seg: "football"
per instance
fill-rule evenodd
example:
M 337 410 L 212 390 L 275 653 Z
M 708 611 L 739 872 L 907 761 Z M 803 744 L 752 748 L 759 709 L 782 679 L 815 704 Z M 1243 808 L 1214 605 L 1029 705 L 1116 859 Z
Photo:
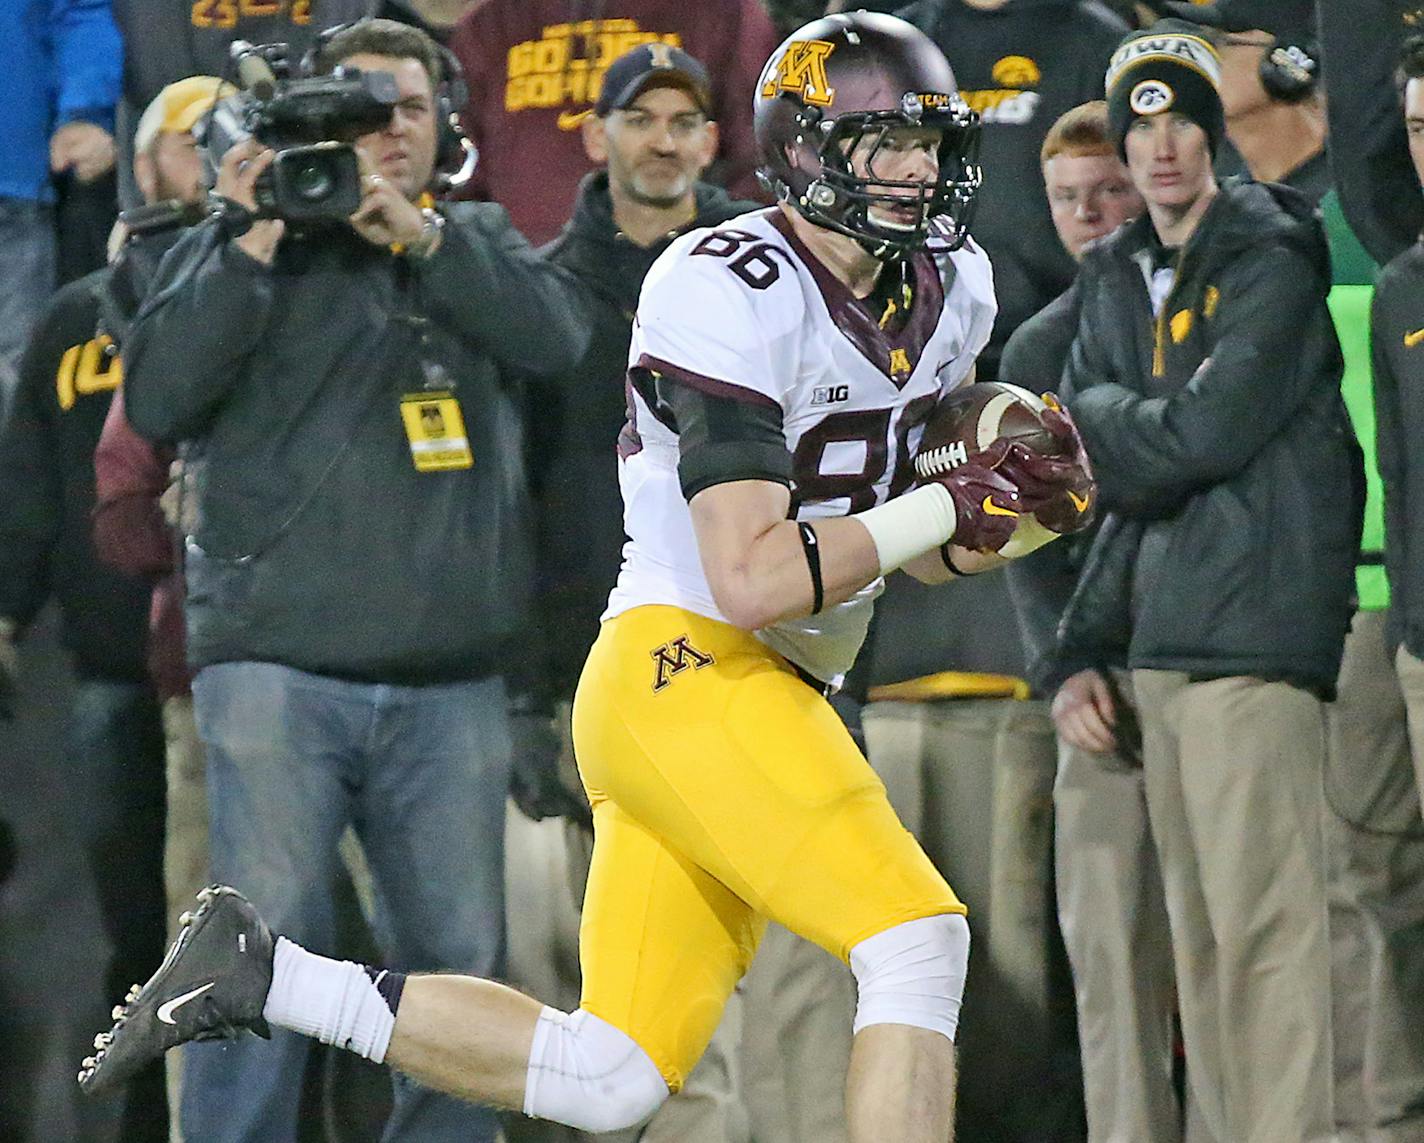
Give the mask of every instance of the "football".
M 1046 402 L 1025 389 L 999 382 L 978 382 L 952 391 L 939 402 L 926 424 L 914 462 L 915 474 L 922 480 L 951 471 L 999 438 L 1015 438 L 1040 455 L 1054 456 L 1062 454 L 1064 444 L 1043 425 L 1042 415 L 1050 408 Z

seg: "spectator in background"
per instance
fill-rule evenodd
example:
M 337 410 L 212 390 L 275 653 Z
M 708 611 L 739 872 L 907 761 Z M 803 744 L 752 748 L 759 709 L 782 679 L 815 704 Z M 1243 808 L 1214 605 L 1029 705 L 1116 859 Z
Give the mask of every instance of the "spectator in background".
M 1419 241 L 1392 260 L 1380 275 L 1372 304 L 1371 339 L 1379 468 L 1384 487 L 1385 559 L 1390 591 L 1389 625 L 1383 645 L 1394 650 L 1394 665 L 1404 694 L 1417 797 L 1424 798 L 1424 601 L 1419 538 L 1424 527 L 1424 466 L 1420 457 L 1420 420 L 1417 406 L 1424 374 L 1420 367 L 1419 301 L 1424 297 L 1424 244 Z M 1378 1076 L 1367 1075 L 1375 1099 L 1371 1112 L 1399 1109 L 1399 1117 L 1413 1131 L 1424 1129 L 1424 1030 L 1424 1020 L 1400 1025 L 1394 1044 L 1397 1059 L 1381 1064 Z M 1410 155 L 1419 180 L 1424 182 L 1424 39 L 1408 40 L 1403 57 L 1404 115 Z M 1391 951 L 1403 956 L 1416 955 L 1424 932 L 1424 900 L 1416 889 L 1412 901 L 1397 899 L 1394 915 L 1380 918 L 1389 922 Z M 1400 982 L 1419 993 L 1418 971 L 1411 979 Z
M 645 274 L 674 238 L 687 230 L 723 223 L 758 204 L 731 200 L 723 190 L 698 180 L 718 149 L 710 79 L 701 63 L 683 51 L 656 45 L 637 46 L 614 61 L 605 73 L 594 111 L 581 125 L 582 145 L 597 168 L 582 179 L 572 218 L 544 254 L 583 281 L 593 298 L 591 347 L 564 384 L 530 386 L 530 475 L 536 504 L 538 660 L 531 673 L 539 682 L 529 706 L 514 719 L 516 749 L 545 750 L 564 777 L 565 797 L 579 804 L 559 826 L 514 822 L 510 839 L 511 881 L 550 868 L 554 877 L 510 899 L 511 979 L 555 1006 L 576 1007 L 581 990 L 576 961 L 562 974 L 547 942 L 526 947 L 524 937 L 559 929 L 575 933 L 592 844 L 591 818 L 574 768 L 570 724 L 573 693 L 621 566 L 624 537 L 615 445 L 628 413 L 625 387 L 632 319 Z M 635 1135 L 646 1143 L 736 1143 L 746 1137 L 738 1102 L 734 1011 L 680 1091 Z M 516 1143 L 593 1138 L 556 1123 L 524 1119 L 505 1128 Z M 515 797 L 531 818 L 560 812 L 559 801 L 527 795 Z
M 322 30 L 372 15 L 379 6 L 379 0 L 319 0 L 315 3 L 278 0 L 113 0 L 115 16 L 128 44 L 124 72 L 124 95 L 135 116 L 145 109 L 161 88 L 184 77 L 203 73 L 232 78 L 229 48 L 236 39 L 255 43 L 284 42 L 291 48 L 293 60 L 299 59 Z
M 978 984 L 967 991 L 960 1093 L 961 1121 L 989 1139 L 1051 1133 L 1054 1116 L 1073 1118 L 1080 1096 L 1075 1068 L 1058 1076 L 1050 1020 L 1057 986 L 1068 1009 L 1066 973 L 1053 974 L 1051 954 L 1058 946 L 1052 902 L 1051 795 L 1058 753 L 1046 700 L 1029 688 L 1005 577 L 985 576 L 941 593 L 901 577 L 887 587 L 863 664 L 871 701 L 865 712 L 866 743 L 873 764 L 889 786 L 893 803 L 941 870 L 975 903 L 970 922 L 980 949 L 969 971 Z M 933 38 L 952 64 L 962 96 L 983 118 L 979 162 L 984 176 L 970 231 L 990 257 L 999 309 L 991 339 L 976 367 L 979 380 L 995 379 L 1003 345 L 1014 328 L 1069 287 L 1074 266 L 1056 237 L 1039 167 L 1041 144 L 1052 123 L 1066 110 L 1102 94 L 1103 69 L 1127 26 L 1096 4 L 1072 0 L 922 0 L 899 13 Z M 1059 1028 L 1057 1042 L 1070 1060 L 1075 1047 L 1071 1031 Z M 992 1015 L 1013 1002 L 1017 1018 L 1007 1022 Z
M 25 356 L 18 401 L 0 444 L 0 632 L 24 627 L 51 593 L 57 596 L 78 678 L 68 763 L 74 780 L 87 788 L 82 826 L 107 934 L 114 951 L 107 978 L 106 1002 L 119 1003 L 129 983 L 147 975 L 162 955 L 165 939 L 163 882 L 164 744 L 157 699 L 145 668 L 147 589 L 143 583 L 100 564 L 89 531 L 95 496 L 94 453 L 112 396 L 123 375 L 118 349 L 158 262 L 186 225 L 196 221 L 206 192 L 190 128 L 212 103 L 220 84 L 212 77 L 198 77 L 166 88 L 145 112 L 138 138 L 137 178 L 149 203 L 161 203 L 130 236 L 112 266 L 82 279 L 55 295 Z M 122 1136 L 124 1141 L 167 1140 L 168 1119 L 161 1071 L 150 1069 L 130 1085 Z
M 1016 327 L 1067 289 L 1075 270 L 1054 233 L 1039 169 L 1040 148 L 1052 123 L 1068 109 L 1103 95 L 1103 72 L 1112 51 L 1129 27 L 1117 17 L 1092 0 L 918 0 L 898 13 L 931 36 L 950 60 L 965 99 L 983 118 L 983 139 L 980 157 L 984 180 L 972 230 L 993 261 L 999 310 L 992 341 L 979 363 L 979 379 L 994 380 L 1003 346 Z
M 145 583 L 160 576 L 150 601 L 147 664 L 160 704 L 165 743 L 163 877 L 169 934 L 174 931 L 178 914 L 208 880 L 207 807 L 184 654 L 181 578 L 173 569 L 175 543 L 157 507 L 157 496 L 167 484 L 168 464 L 126 426 L 121 389 L 115 391 L 94 452 L 95 476 L 94 543 L 101 561 Z M 126 213 L 122 226 L 137 225 L 104 285 L 105 323 L 120 350 L 160 258 L 181 234 L 181 226 L 199 221 L 207 190 L 192 128 L 215 100 L 235 90 L 214 77 L 199 76 L 175 82 L 162 90 L 140 119 L 134 141 L 134 176 L 145 204 L 158 209 Z M 177 1080 L 182 1058 L 176 1054 L 164 1063 L 170 1077 L 168 1103 L 175 1122 L 178 1115 Z M 150 504 L 136 487 L 150 466 L 157 471 L 146 477 L 158 485 Z M 115 432 L 126 434 L 123 444 L 115 444 Z
M 529 578 L 527 516 L 519 417 L 507 373 L 567 371 L 586 347 L 581 294 L 563 272 L 537 259 L 494 205 L 421 206 L 438 154 L 435 90 L 444 77 L 431 40 L 409 26 L 373 19 L 333 36 L 319 63 L 391 71 L 402 96 L 389 126 L 361 138 L 363 199 L 349 226 L 288 233 L 279 219 L 236 224 L 231 213 L 198 229 L 170 258 L 152 289 L 166 300 L 138 318 L 128 353 L 126 410 L 134 428 L 154 443 L 190 442 L 199 462 L 189 488 L 197 523 L 186 538 L 187 620 L 197 722 L 206 748 L 213 874 L 242 887 L 317 949 L 332 949 L 330 887 L 342 828 L 354 822 L 381 892 L 394 965 L 498 974 L 503 967 L 503 810 L 510 763 L 503 672 L 524 623 Z M 183 1132 L 196 1143 L 291 1138 L 308 1040 L 278 1031 L 272 1044 L 195 1045 L 184 1057 Z M 400 1082 L 387 1139 L 493 1140 L 492 1112 Z M 248 140 L 225 155 L 216 191 L 251 211 L 253 184 L 272 156 Z
M 170 921 L 189 905 L 197 889 L 208 883 L 206 804 L 199 767 L 196 793 L 181 761 L 193 752 L 179 745 L 192 736 L 177 725 L 192 722 L 190 697 L 187 717 L 176 716 L 168 700 L 188 695 L 190 678 L 184 659 L 181 574 L 175 570 L 175 551 L 179 542 L 160 508 L 159 499 L 169 485 L 169 467 L 176 454 L 170 449 L 154 447 L 134 433 L 125 416 L 122 389 L 115 392 L 95 451 L 96 499 L 93 521 L 95 547 L 102 561 L 133 577 L 156 582 L 150 606 L 149 670 L 163 703 L 167 739 L 168 842 L 164 860 Z M 145 258 L 130 256 L 116 267 L 109 292 L 110 318 L 120 350 L 157 267 L 158 257 L 182 235 L 176 224 L 200 221 L 206 212 L 184 217 L 172 208 L 202 207 L 207 195 L 202 161 L 191 130 L 219 93 L 224 98 L 235 90 L 214 77 L 197 76 L 168 85 L 140 118 L 135 137 L 135 180 L 148 206 L 161 205 L 158 210 L 126 213 L 123 221 L 151 217 L 158 231 L 141 245 L 131 239 L 129 249 L 150 249 L 155 253 Z M 200 813 L 202 843 L 173 845 L 174 831 L 185 832 Z
M 288 43 L 294 65 L 324 30 L 383 12 L 381 0 L 183 0 L 112 0 L 115 16 L 125 38 L 123 99 L 118 108 L 118 137 L 120 150 L 127 155 L 138 117 L 164 86 L 197 73 L 236 79 L 228 50 L 236 39 L 258 44 L 277 42 Z M 142 194 L 121 163 L 119 201 L 128 207 L 142 201 Z
M 1329 256 L 1320 222 L 1303 195 L 1271 184 L 1216 185 L 1210 158 L 1224 130 L 1217 55 L 1190 24 L 1168 20 L 1123 41 L 1106 77 L 1110 123 L 1149 213 L 1087 251 L 1078 284 L 1083 312 L 1063 385 L 1098 476 L 1105 516 L 1060 630 L 1068 662 L 1088 666 L 1126 651 L 1142 724 L 1145 788 L 1170 921 L 1190 1085 L 1209 1137 L 1231 1141 L 1326 1140 L 1333 1134 L 1328 948 L 1323 847 L 1324 700 L 1333 697 L 1352 600 L 1363 474 L 1340 396 L 1341 354 L 1328 314 Z
M 720 159 L 713 173 L 734 195 L 745 198 L 757 195 L 750 92 L 779 38 L 759 0 L 708 0 L 695 4 L 658 0 L 615 0 L 582 19 L 565 0 L 479 0 L 456 27 L 450 42 L 465 72 L 470 97 L 462 123 L 482 156 L 472 181 L 473 195 L 505 205 L 516 227 L 536 245 L 551 241 L 569 216 L 579 179 L 593 167 L 577 131 L 600 91 L 603 72 L 617 58 L 641 43 L 661 43 L 681 48 L 698 59 L 718 61 L 712 80 L 713 111 L 719 126 Z
M 1399 679 L 1390 668 L 1385 635 L 1388 589 L 1379 566 L 1382 542 L 1367 339 L 1369 296 L 1375 270 L 1336 206 L 1325 148 L 1325 111 L 1317 94 L 1320 78 L 1312 4 L 1301 0 L 1221 0 L 1208 6 L 1169 5 L 1183 17 L 1202 24 L 1222 55 L 1222 95 L 1227 131 L 1253 179 L 1289 184 L 1323 209 L 1332 256 L 1331 312 L 1345 353 L 1345 394 L 1367 455 L 1371 489 L 1365 527 L 1373 530 L 1356 576 L 1359 607 L 1346 642 L 1337 701 L 1327 708 L 1330 745 L 1326 782 L 1333 812 L 1326 817 L 1327 886 L 1331 901 L 1332 1013 L 1337 1123 L 1344 1132 L 1382 1130 L 1414 1120 L 1407 1132 L 1417 1131 L 1424 1117 L 1424 1040 L 1408 1029 L 1424 1026 L 1424 943 L 1424 853 Z
M 1064 678 L 1054 658 L 1056 631 L 1093 538 L 1087 534 L 1036 552 L 1006 569 L 1029 663 L 1028 676 L 1037 693 L 1051 696 L 1060 749 L 1054 792 L 1057 908 L 1074 980 L 1089 1139 L 1093 1143 L 1135 1139 L 1171 1143 L 1181 1138 L 1181 1113 L 1173 1086 L 1172 1045 L 1175 1002 L 1171 944 L 1161 878 L 1147 813 L 1140 743 L 1131 732 L 1136 717 L 1128 702 L 1132 684 L 1123 658 L 1106 661 Z M 1043 176 L 1056 231 L 1069 255 L 1079 262 L 1088 246 L 1143 213 L 1143 201 L 1117 151 L 1104 102 L 1094 101 L 1066 112 L 1050 129 L 1042 151 Z M 1080 318 L 1080 294 L 1075 286 L 1014 331 L 1001 361 L 1001 380 L 1035 391 L 1059 384 Z
M 55 242 L 52 207 L 55 197 L 52 176 L 68 173 L 84 183 L 98 179 L 114 166 L 113 123 L 124 50 L 107 0 L 13 0 L 0 6 L 0 38 L 10 56 L 0 78 L 0 247 L 6 252 L 0 279 L 0 419 L 17 387 L 19 362 L 30 332 L 55 283 Z
M 1325 111 L 1318 94 L 1321 79 L 1312 0 L 1217 0 L 1207 4 L 1176 2 L 1163 5 L 1171 15 L 1200 26 L 1221 57 L 1221 96 L 1227 136 L 1253 179 L 1290 185 L 1317 205 L 1332 183 L 1327 153 Z
M 192 714 L 191 673 L 186 667 L 182 577 L 174 554 L 180 539 L 172 532 L 159 502 L 170 487 L 170 468 L 177 455 L 172 449 L 156 447 L 137 435 L 127 421 L 121 389 L 115 393 L 95 454 L 96 479 L 95 542 L 101 560 L 117 569 L 152 582 L 148 659 L 149 671 L 162 701 L 167 750 L 167 805 L 164 874 L 171 933 L 176 934 L 176 920 L 200 888 L 209 883 L 206 794 L 200 744 Z M 177 486 L 167 502 L 177 506 Z
M 1324 78 L 1333 170 L 1345 217 L 1373 259 L 1382 266 L 1413 246 L 1424 223 L 1424 208 L 1400 110 L 1396 73 L 1405 39 L 1424 28 L 1424 14 L 1417 0 L 1317 0 L 1321 49 L 1325 61 Z
M 1322 201 L 1322 213 L 1331 246 L 1333 284 L 1329 303 L 1345 357 L 1344 395 L 1367 461 L 1368 497 L 1356 581 L 1359 608 L 1346 641 L 1337 699 L 1327 710 L 1331 749 L 1326 773 L 1328 881 L 1332 954 L 1332 1024 L 1335 1053 L 1335 1113 L 1341 1143 L 1424 1137 L 1424 911 L 1424 824 L 1410 747 L 1406 701 L 1394 663 L 1395 640 L 1389 635 L 1391 590 L 1384 565 L 1384 508 L 1376 445 L 1375 387 L 1370 356 L 1370 309 L 1378 270 L 1347 224 L 1333 190 Z M 1387 385 L 1379 387 L 1378 398 L 1389 400 Z
M 1057 1117 L 1074 1118 L 1080 1085 L 1052 1063 L 1060 1040 L 1072 1055 L 1072 1034 L 1050 1032 L 1056 937 L 1052 927 L 1049 803 L 1057 753 L 1046 703 L 1031 693 L 1017 633 L 1002 621 L 1011 609 L 1006 578 L 988 577 L 956 585 L 954 593 L 934 593 L 902 577 L 890 586 L 879 607 L 859 682 L 870 686 L 864 733 L 872 762 L 888 783 L 894 805 L 936 862 L 975 903 L 972 919 L 981 952 L 969 970 L 978 984 L 968 992 L 960 1093 L 962 1121 L 987 1138 L 1031 1137 L 1054 1129 Z M 1052 122 L 1070 108 L 1102 94 L 1102 69 L 1128 26 L 1100 5 L 1073 0 L 920 0 L 907 6 L 883 2 L 867 6 L 897 12 L 932 37 L 953 65 L 962 96 L 983 118 L 980 157 L 984 180 L 970 228 L 993 262 L 998 314 L 993 334 L 976 367 L 979 380 L 995 379 L 1004 342 L 1016 327 L 1069 286 L 1074 267 L 1055 237 L 1039 171 L 1039 149 Z M 989 1015 L 1026 996 L 1011 1022 Z M 832 3 L 831 9 L 860 7 L 860 3 Z M 1026 1021 L 1036 1030 L 1017 1034 Z M 1043 1099 L 1045 1082 L 1055 1093 Z

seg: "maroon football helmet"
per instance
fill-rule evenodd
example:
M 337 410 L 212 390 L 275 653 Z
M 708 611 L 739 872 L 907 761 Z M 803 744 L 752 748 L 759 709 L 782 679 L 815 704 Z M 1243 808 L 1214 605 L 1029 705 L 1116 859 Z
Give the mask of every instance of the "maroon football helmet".
M 759 152 L 759 176 L 772 191 L 811 222 L 857 239 L 874 256 L 884 258 L 923 246 L 932 230 L 954 248 L 964 241 L 981 177 L 978 162 L 979 118 L 960 98 L 951 66 L 933 42 L 911 24 L 886 14 L 858 12 L 825 17 L 803 26 L 778 47 L 763 70 L 755 98 L 754 123 Z M 863 140 L 871 145 L 868 167 L 872 172 L 880 146 L 892 127 L 936 127 L 943 133 L 938 149 L 939 171 L 934 182 L 896 181 L 855 175 L 848 158 Z M 907 202 L 921 206 L 919 223 L 905 228 L 877 223 L 870 215 L 871 206 L 903 207 Z

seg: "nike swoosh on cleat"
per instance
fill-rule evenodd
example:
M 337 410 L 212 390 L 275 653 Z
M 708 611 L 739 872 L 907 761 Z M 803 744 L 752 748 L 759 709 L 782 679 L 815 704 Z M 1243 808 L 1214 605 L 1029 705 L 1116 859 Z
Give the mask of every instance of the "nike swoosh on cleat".
M 1421 341 L 1424 341 L 1424 327 L 1410 332 L 1406 332 L 1403 336 L 1403 343 L 1406 348 L 1413 348 L 1419 345 Z
M 993 502 L 992 496 L 985 496 L 982 507 L 986 514 L 1002 516 L 1016 517 L 1020 514 L 1012 510 L 1003 508 Z
M 1067 495 L 1079 513 L 1085 512 L 1088 508 L 1090 503 L 1090 497 L 1080 497 L 1072 491 L 1068 490 Z
M 174 1014 L 178 1008 L 215 986 L 216 981 L 209 982 L 166 1002 L 158 1008 L 156 1015 L 159 1021 L 171 1025 L 176 1025 Z

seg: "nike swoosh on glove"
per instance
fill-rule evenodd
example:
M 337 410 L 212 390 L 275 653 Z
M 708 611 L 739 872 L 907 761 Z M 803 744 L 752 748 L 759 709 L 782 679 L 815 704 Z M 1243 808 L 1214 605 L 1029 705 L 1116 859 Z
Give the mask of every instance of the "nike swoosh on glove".
M 1097 488 L 1083 441 L 1070 415 L 1054 401 L 1042 419 L 1045 427 L 1060 444 L 1056 455 L 1044 455 L 1017 441 L 1010 441 L 999 451 L 1003 453 L 993 470 L 1011 481 L 1019 490 L 1026 511 L 1031 513 L 1047 528 L 1060 534 L 1072 534 L 1090 526 L 1096 514 Z
M 967 462 L 930 479 L 949 490 L 956 512 L 956 528 L 949 542 L 971 550 L 996 552 L 1014 533 L 1023 504 L 1017 488 L 1006 478 L 980 462 L 977 455 Z

